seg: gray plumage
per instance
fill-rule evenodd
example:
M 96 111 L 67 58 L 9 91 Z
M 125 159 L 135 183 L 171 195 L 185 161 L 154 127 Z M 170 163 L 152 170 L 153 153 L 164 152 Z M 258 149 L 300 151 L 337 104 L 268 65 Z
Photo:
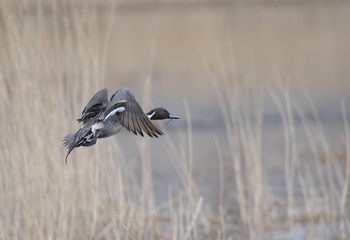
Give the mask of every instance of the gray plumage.
M 121 125 L 128 130 L 133 132 L 136 136 L 138 132 L 142 137 L 144 132 L 151 137 L 157 137 L 157 135 L 164 135 L 155 125 L 153 125 L 147 116 L 143 111 L 140 106 L 135 99 L 134 95 L 126 88 L 120 88 L 111 98 L 111 100 L 107 108 L 107 110 L 117 103 L 126 99 L 125 111 L 118 115 L 117 115 Z
M 105 110 L 109 102 L 108 99 L 108 90 L 109 89 L 105 88 L 96 93 L 91 99 L 88 103 L 84 109 L 81 114 L 81 117 L 76 121 L 80 122 L 87 123 L 89 120 Z
M 82 112 L 81 116 L 78 120 L 79 122 L 83 122 L 83 126 L 75 133 L 66 135 L 63 141 L 63 145 L 69 150 L 66 156 L 66 164 L 68 156 L 74 148 L 82 146 L 91 146 L 95 144 L 98 138 L 105 138 L 117 134 L 123 127 L 137 135 L 144 136 L 144 133 L 151 137 L 158 137 L 158 135 L 163 135 L 163 132 L 150 121 L 151 116 L 145 114 L 138 103 L 130 90 L 126 88 L 121 88 L 114 93 L 108 102 L 108 89 L 106 88 L 97 92 L 88 103 Z M 170 118 L 169 115 L 162 118 Z

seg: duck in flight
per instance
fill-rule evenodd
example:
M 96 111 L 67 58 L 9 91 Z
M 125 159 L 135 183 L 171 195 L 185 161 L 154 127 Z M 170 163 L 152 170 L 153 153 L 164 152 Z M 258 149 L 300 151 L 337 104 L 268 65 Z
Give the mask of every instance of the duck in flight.
M 150 120 L 179 119 L 179 117 L 171 114 L 165 109 L 161 107 L 155 108 L 146 114 L 143 111 L 130 90 L 126 88 L 121 88 L 116 91 L 108 101 L 108 89 L 104 88 L 96 93 L 88 103 L 82 112 L 81 117 L 76 121 L 84 123 L 83 125 L 77 132 L 66 135 L 63 140 L 63 144 L 68 150 L 65 160 L 67 165 L 67 160 L 69 155 L 74 148 L 82 146 L 91 146 L 95 144 L 98 138 L 105 138 L 116 134 L 123 128 L 134 133 L 136 135 L 144 136 L 144 133 L 151 137 L 157 137 L 164 134 L 158 127 L 153 124 Z

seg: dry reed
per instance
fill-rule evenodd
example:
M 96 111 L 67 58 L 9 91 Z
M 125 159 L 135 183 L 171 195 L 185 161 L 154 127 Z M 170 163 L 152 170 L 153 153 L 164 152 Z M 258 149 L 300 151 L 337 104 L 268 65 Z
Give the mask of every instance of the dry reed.
M 242 79 L 235 74 L 235 64 L 233 46 L 228 46 L 230 59 L 223 59 L 221 54 L 212 62 L 202 53 L 215 90 L 224 119 L 229 150 L 227 156 L 214 136 L 212 141 L 217 151 L 215 159 L 219 168 L 219 182 L 218 211 L 213 210 L 198 188 L 194 174 L 195 154 L 190 103 L 185 99 L 183 103 L 186 114 L 186 133 L 178 133 L 179 143 L 168 133 L 160 144 L 182 183 L 180 189 L 169 185 L 168 200 L 160 205 L 156 204 L 151 163 L 152 155 L 148 138 L 137 140 L 138 163 L 130 159 L 115 140 L 105 141 L 90 148 L 81 148 L 78 153 L 72 153 L 68 168 L 64 163 L 65 150 L 60 146 L 63 135 L 78 128 L 78 124 L 71 124 L 91 95 L 106 85 L 106 54 L 114 13 L 111 9 L 107 27 L 102 30 L 102 40 L 92 34 L 100 29 L 94 21 L 98 12 L 93 11 L 94 4 L 90 1 L 83 10 L 67 2 L 51 1 L 50 16 L 46 16 L 39 1 L 33 6 L 35 14 L 28 16 L 29 7 L 4 0 L 0 2 L 0 61 L 1 65 L 0 72 L 0 123 L 2 136 L 0 143 L 0 239 L 247 239 L 336 238 L 347 239 L 349 235 L 349 204 L 347 200 L 350 177 L 350 149 L 349 125 L 345 106 L 343 104 L 345 165 L 338 159 L 311 100 L 304 106 L 291 96 L 288 85 L 276 71 L 277 88 L 255 83 L 254 75 Z M 266 145 L 264 132 L 264 100 L 269 97 L 273 99 L 283 123 L 284 154 L 281 158 L 284 168 L 284 181 L 286 192 L 284 197 L 273 192 L 268 181 L 268 172 L 263 152 Z M 153 59 L 144 81 L 143 106 L 150 106 L 151 98 Z M 300 139 L 306 139 L 305 147 L 310 151 L 309 161 L 302 161 Z M 302 238 L 288 232 L 297 232 L 301 224 L 305 229 Z M 235 174 L 232 180 L 227 182 L 227 167 Z M 301 122 L 302 132 L 296 130 L 296 118 Z M 300 189 L 301 195 L 296 200 L 296 189 Z M 311 109 L 311 118 L 306 112 Z

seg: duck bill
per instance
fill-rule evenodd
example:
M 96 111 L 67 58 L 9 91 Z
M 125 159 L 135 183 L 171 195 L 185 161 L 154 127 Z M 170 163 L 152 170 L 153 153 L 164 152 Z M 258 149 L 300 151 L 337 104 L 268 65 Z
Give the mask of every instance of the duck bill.
M 179 119 L 179 117 L 171 114 L 170 113 L 168 118 L 171 119 Z

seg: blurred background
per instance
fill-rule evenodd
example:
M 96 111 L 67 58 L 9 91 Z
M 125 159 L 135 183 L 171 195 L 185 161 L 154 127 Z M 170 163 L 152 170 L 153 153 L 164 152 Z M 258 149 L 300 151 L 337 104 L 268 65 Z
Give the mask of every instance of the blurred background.
M 348 192 L 350 177 L 350 138 L 348 122 L 350 115 L 350 3 L 346 1 L 297 1 L 289 0 L 209 1 L 205 0 L 183 1 L 129 1 L 97 0 L 79 1 L 3 0 L 0 5 L 0 129 L 3 137 L 0 141 L 0 239 L 283 239 L 348 239 L 350 231 Z M 65 134 L 77 131 L 80 125 L 75 121 L 93 94 L 107 86 L 110 96 L 120 87 L 130 88 L 147 113 L 153 107 L 162 106 L 181 119 L 156 123 L 166 132 L 166 136 L 155 139 L 137 137 L 125 130 L 113 137 L 101 140 L 93 147 L 74 149 L 67 167 L 64 163 L 65 150 L 61 144 Z

